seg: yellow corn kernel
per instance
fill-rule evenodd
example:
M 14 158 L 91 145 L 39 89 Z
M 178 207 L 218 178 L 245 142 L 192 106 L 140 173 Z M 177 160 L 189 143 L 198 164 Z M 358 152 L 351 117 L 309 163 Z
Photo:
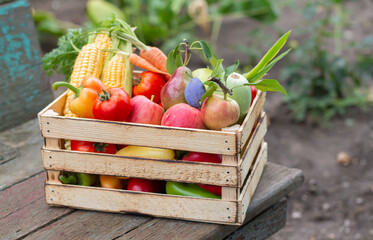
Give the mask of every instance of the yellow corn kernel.
M 80 52 L 75 62 L 74 67 L 72 74 L 70 78 L 70 83 L 74 86 L 78 87 L 83 79 L 87 76 L 93 76 L 99 79 L 102 71 L 103 65 L 104 52 L 99 49 L 99 45 L 95 43 L 91 43 L 93 44 L 88 44 L 83 47 Z M 67 100 L 65 104 L 64 110 L 63 112 L 65 116 L 72 117 L 78 117 L 70 111 L 68 104 L 69 101 L 74 95 L 72 91 L 68 89 L 67 94 Z
M 124 89 L 125 66 L 124 56 L 117 54 L 106 64 L 102 77 L 102 81 L 108 88 L 117 87 Z
M 112 47 L 112 42 L 108 34 L 104 33 L 100 33 L 99 35 L 98 33 L 95 39 L 95 43 L 98 44 L 100 49 L 111 49 Z M 109 54 L 109 52 L 104 52 L 104 63 L 105 63 L 107 58 Z

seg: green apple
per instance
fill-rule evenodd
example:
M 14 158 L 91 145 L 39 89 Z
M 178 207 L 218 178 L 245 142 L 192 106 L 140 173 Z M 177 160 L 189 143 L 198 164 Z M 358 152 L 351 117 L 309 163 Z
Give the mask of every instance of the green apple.
M 212 70 L 208 68 L 201 68 L 194 70 L 192 73 L 193 77 L 197 77 L 203 82 L 207 81 L 210 76 L 211 76 L 212 72 Z
M 232 89 L 233 95 L 231 96 L 229 95 L 227 96 L 233 99 L 238 103 L 240 110 L 240 115 L 239 122 L 242 122 L 249 110 L 251 103 L 251 88 L 252 87 L 243 85 L 243 84 L 248 83 L 247 79 L 243 76 L 237 73 L 233 73 L 228 76 L 226 83 L 226 86 L 231 89 Z

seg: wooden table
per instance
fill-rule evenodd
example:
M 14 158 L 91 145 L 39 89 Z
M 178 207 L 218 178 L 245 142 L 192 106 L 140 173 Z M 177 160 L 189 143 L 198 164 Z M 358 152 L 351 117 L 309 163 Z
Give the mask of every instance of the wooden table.
M 273 163 L 267 163 L 261 180 L 248 210 L 246 221 L 242 227 L 164 219 L 145 216 L 107 213 L 51 207 L 45 204 L 44 193 L 44 183 L 46 175 L 43 169 L 40 153 L 42 142 L 36 119 L 20 126 L 0 133 L 0 231 L 0 239 L 15 239 L 19 238 L 32 239 L 224 239 L 265 239 L 283 227 L 286 221 L 287 194 L 303 183 L 303 176 L 301 170 L 289 168 Z

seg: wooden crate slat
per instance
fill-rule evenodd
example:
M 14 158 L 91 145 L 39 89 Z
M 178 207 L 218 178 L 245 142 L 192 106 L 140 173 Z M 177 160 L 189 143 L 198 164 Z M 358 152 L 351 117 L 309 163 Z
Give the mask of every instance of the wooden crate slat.
M 47 170 L 55 170 L 68 171 L 106 175 L 122 176 L 172 181 L 198 183 L 226 186 L 237 186 L 237 182 L 238 176 L 237 167 L 233 166 L 227 166 L 219 164 L 191 162 L 187 161 L 152 159 L 128 157 L 109 154 L 80 152 L 63 150 L 42 149 L 42 154 L 44 166 Z
M 47 148 L 58 150 L 56 149 L 61 149 L 61 140 L 53 138 L 46 138 L 45 141 L 45 147 L 49 147 Z M 60 171 L 48 170 L 47 171 L 47 177 L 48 181 L 56 183 L 60 183 L 59 179 Z M 44 160 L 43 162 L 45 163 Z
M 249 171 L 256 154 L 267 131 L 266 116 L 264 112 L 263 112 L 261 116 L 261 118 L 256 127 L 251 138 L 250 138 L 245 151 L 239 164 L 240 179 L 239 180 L 239 187 L 243 187 L 242 186 L 247 175 Z
M 203 198 L 197 198 L 149 193 L 141 193 L 123 190 L 107 189 L 101 188 L 70 185 L 55 184 L 47 182 L 45 185 L 46 201 L 49 204 L 61 206 L 67 206 L 82 209 L 112 212 L 123 213 L 130 213 L 143 214 L 155 216 L 206 222 L 215 222 L 236 224 L 237 220 L 237 202 Z
M 178 128 L 152 125 L 129 123 L 116 122 L 79 118 L 72 118 L 53 116 L 41 116 L 41 131 L 43 136 L 47 138 L 58 138 L 110 143 L 143 146 L 202 152 L 206 152 L 219 154 L 234 155 L 236 152 L 236 137 L 235 133 L 193 129 Z
M 240 145 L 238 147 L 241 153 L 242 149 L 249 138 L 252 131 L 255 123 L 260 116 L 265 100 L 266 93 L 264 92 L 259 91 L 255 99 L 252 104 L 248 113 L 238 132 L 239 136 L 241 135 L 241 138 L 239 142 Z
M 263 142 L 261 149 L 259 153 L 256 161 L 252 169 L 245 185 L 241 193 L 239 200 L 240 205 L 239 208 L 238 220 L 239 222 L 243 222 L 246 216 L 247 209 L 254 194 L 262 174 L 265 166 L 267 162 L 267 143 Z

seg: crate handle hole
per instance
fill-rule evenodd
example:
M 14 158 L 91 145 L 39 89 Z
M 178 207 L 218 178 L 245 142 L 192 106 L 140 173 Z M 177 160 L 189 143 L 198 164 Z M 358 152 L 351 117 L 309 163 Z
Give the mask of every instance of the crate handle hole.
M 230 148 L 226 148 L 229 150 L 230 150 Z
M 229 170 L 228 172 L 227 170 L 227 174 L 230 174 Z
M 229 210 L 229 208 L 226 209 Z
M 227 139 L 226 141 L 225 139 L 225 143 L 228 143 Z

